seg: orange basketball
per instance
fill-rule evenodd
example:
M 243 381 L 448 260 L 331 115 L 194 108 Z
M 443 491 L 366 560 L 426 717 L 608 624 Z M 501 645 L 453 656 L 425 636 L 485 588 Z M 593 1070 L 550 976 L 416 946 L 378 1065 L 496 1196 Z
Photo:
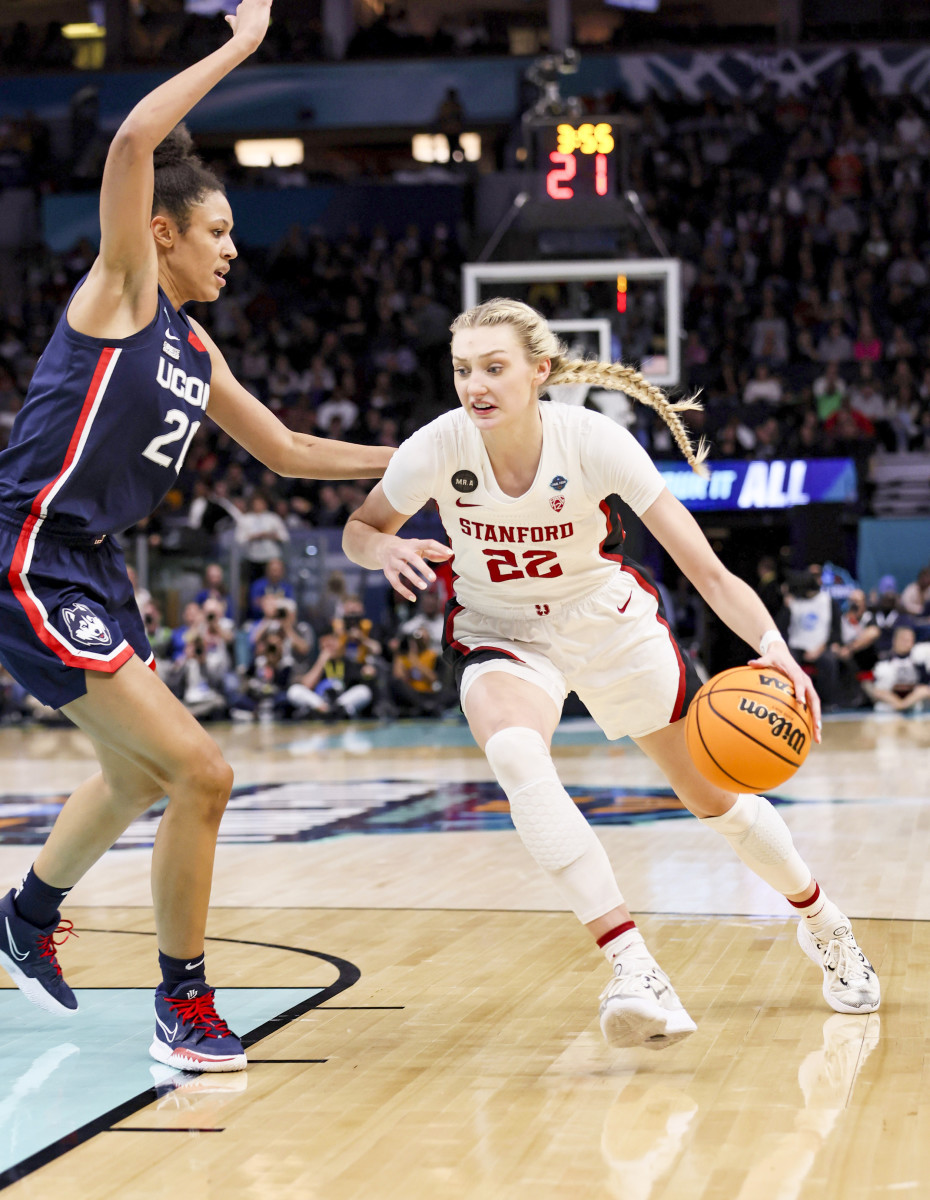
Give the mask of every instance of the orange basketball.
M 763 792 L 786 781 L 804 762 L 813 740 L 811 718 L 807 708 L 796 699 L 790 680 L 778 670 L 742 666 L 725 671 L 713 677 L 696 694 L 686 714 L 686 739 L 691 757 L 702 775 L 717 786 L 733 792 Z

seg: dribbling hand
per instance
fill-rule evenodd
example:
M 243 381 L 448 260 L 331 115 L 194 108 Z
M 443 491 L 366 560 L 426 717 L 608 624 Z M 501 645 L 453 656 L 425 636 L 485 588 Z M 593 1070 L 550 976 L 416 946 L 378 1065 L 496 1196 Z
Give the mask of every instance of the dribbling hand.
M 269 27 L 272 0 L 241 0 L 234 15 L 226 15 L 225 19 L 233 31 L 234 39 L 249 45 L 253 52 L 261 43 Z
M 810 677 L 799 666 L 784 641 L 773 641 L 765 655 L 751 659 L 748 665 L 754 668 L 772 667 L 789 678 L 793 686 L 795 696 L 802 701 L 808 709 L 812 722 L 815 742 L 821 743 L 822 721 L 820 700 Z
M 378 553 L 379 563 L 384 574 L 391 586 L 408 601 L 415 601 L 416 596 L 407 585 L 423 590 L 431 583 L 435 582 L 436 577 L 426 561 L 445 561 L 452 557 L 452 549 L 432 539 L 406 539 L 391 537 L 384 540 Z

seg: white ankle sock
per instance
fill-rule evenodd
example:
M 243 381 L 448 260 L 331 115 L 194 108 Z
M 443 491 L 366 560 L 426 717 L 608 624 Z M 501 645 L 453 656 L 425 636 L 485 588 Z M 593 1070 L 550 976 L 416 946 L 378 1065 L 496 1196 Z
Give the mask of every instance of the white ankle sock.
M 803 904 L 790 903 L 798 910 L 809 931 L 822 939 L 825 935 L 829 937 L 842 937 L 850 931 L 850 921 L 833 901 L 829 899 L 818 884 L 812 898 Z
M 651 957 L 645 945 L 644 940 L 638 929 L 634 927 L 624 932 L 601 947 L 610 966 L 614 968 L 621 957 Z

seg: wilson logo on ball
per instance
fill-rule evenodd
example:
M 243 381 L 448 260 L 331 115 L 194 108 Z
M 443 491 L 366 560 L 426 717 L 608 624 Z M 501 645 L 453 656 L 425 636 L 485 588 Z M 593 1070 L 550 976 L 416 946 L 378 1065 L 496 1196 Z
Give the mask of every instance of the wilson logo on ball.
M 769 723 L 771 736 L 785 740 L 790 748 L 798 754 L 802 753 L 807 741 L 807 735 L 784 716 L 773 710 L 744 696 L 740 701 L 738 708 L 740 712 L 745 712 L 761 721 Z

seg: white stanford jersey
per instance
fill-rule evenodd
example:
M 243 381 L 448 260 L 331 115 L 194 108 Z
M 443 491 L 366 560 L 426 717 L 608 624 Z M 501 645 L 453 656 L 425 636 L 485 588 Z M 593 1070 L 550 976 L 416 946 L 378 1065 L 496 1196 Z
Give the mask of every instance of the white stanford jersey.
M 462 408 L 443 415 L 410 436 L 393 456 L 382 481 L 387 500 L 398 512 L 411 515 L 435 498 L 454 553 L 455 590 L 460 605 L 491 615 L 505 609 L 533 609 L 540 604 L 565 604 L 590 594 L 613 578 L 622 559 L 623 531 L 616 502 L 618 495 L 638 516 L 651 506 L 664 488 L 662 477 L 646 452 L 626 429 L 592 410 L 545 401 L 540 404 L 543 427 L 543 447 L 536 478 L 528 491 L 520 497 L 508 497 L 498 486 L 481 435 Z

